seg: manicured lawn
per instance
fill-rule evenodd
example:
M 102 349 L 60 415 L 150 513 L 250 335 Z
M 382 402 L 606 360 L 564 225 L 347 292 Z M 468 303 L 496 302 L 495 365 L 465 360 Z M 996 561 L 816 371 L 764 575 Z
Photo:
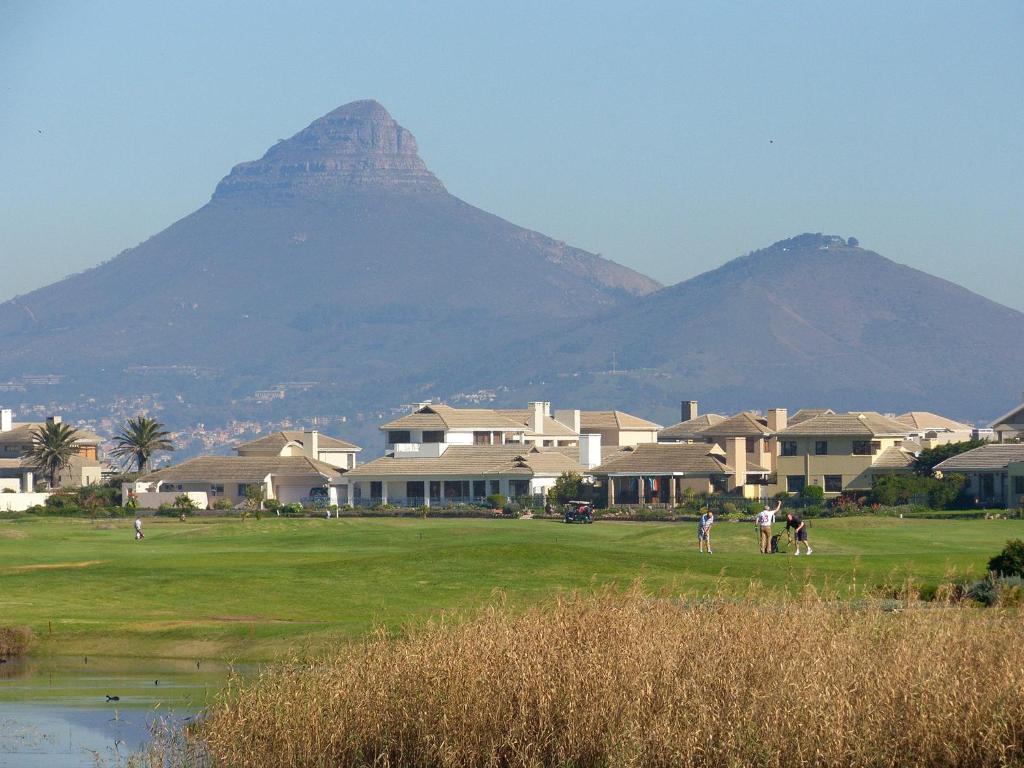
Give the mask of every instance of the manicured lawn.
M 746 591 L 753 580 L 771 591 L 798 590 L 805 581 L 847 594 L 906 579 L 935 583 L 952 576 L 982 576 L 988 559 L 1010 539 L 1024 537 L 1022 521 L 959 521 L 856 518 L 811 522 L 812 557 L 759 556 L 752 525 L 723 523 L 715 526 L 715 555 L 697 554 L 694 524 L 641 524 L 600 522 L 590 526 L 570 526 L 550 521 L 409 519 L 275 520 L 147 520 L 145 542 L 133 541 L 130 521 L 34 519 L 0 521 L 0 625 L 30 625 L 42 641 L 37 653 L 196 658 L 266 659 L 289 650 L 316 649 L 363 634 L 380 623 L 394 629 L 450 609 L 469 609 L 494 598 L 499 589 L 516 605 L 538 600 L 557 591 L 642 580 L 648 589 L 674 592 Z

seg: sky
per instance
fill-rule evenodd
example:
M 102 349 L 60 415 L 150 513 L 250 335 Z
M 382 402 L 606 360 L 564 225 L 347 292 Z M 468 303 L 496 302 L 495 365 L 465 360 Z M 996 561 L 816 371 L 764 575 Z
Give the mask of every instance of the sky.
M 887 2 L 391 2 L 63 2 L 0 0 L 0 301 L 108 260 L 203 205 L 234 164 L 260 157 L 268 147 L 341 104 L 360 98 L 376 98 L 417 138 L 423 159 L 453 193 L 486 211 L 628 265 L 669 285 L 801 231 L 856 236 L 861 245 L 1024 311 L 1024 2 Z

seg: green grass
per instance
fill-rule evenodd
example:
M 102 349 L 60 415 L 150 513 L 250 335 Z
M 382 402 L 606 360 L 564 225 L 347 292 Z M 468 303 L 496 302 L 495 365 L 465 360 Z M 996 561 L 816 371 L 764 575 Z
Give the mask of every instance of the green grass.
M 811 522 L 812 557 L 759 556 L 752 525 L 721 523 L 714 528 L 715 555 L 697 554 L 694 524 L 616 523 L 570 526 L 548 521 L 375 519 L 311 520 L 148 520 L 144 543 L 133 541 L 130 521 L 25 518 L 0 522 L 0 625 L 29 625 L 41 640 L 37 654 L 266 659 L 289 650 L 315 650 L 356 637 L 381 624 L 393 629 L 451 609 L 466 610 L 487 601 L 500 589 L 514 605 L 536 601 L 557 591 L 642 580 L 647 588 L 679 591 L 746 590 L 753 580 L 769 591 L 796 590 L 805 582 L 847 593 L 912 578 L 926 584 L 952 577 L 982 576 L 988 560 L 1011 538 L 1024 537 L 1022 521 L 959 521 L 858 518 Z

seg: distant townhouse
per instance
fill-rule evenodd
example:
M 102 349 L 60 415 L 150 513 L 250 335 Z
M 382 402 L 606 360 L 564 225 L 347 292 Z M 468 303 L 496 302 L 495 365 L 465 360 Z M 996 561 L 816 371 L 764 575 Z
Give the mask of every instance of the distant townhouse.
M 676 505 L 689 492 L 701 494 L 732 493 L 749 498 L 761 498 L 770 473 L 766 467 L 746 463 L 746 450 L 736 450 L 736 442 L 746 442 L 736 437 L 732 457 L 739 460 L 738 465 L 730 464 L 725 450 L 715 443 L 664 443 L 642 444 L 624 448 L 590 471 L 605 491 L 608 507 L 624 504 L 659 504 Z
M 505 410 L 470 408 L 456 408 L 443 404 L 421 404 L 413 412 L 380 426 L 385 435 L 386 451 L 392 451 L 397 446 L 444 444 L 470 446 L 535 445 L 554 447 L 558 445 L 577 445 L 578 434 L 566 425 L 558 422 L 551 416 L 549 403 L 537 402 L 522 410 L 511 409 Z
M 776 482 L 770 492 L 800 493 L 808 485 L 821 486 L 829 497 L 847 491 L 869 491 L 876 476 L 888 473 L 910 472 L 915 455 L 903 446 L 909 439 L 911 427 L 875 412 L 841 414 L 825 413 L 785 426 L 777 431 L 778 454 L 776 458 Z
M 938 464 L 935 469 L 944 474 L 963 474 L 967 480 L 965 491 L 979 505 L 1009 508 L 1020 508 L 1024 503 L 1024 443 L 1003 443 L 986 445 L 952 457 Z
M 997 441 L 1001 443 L 1020 441 L 1024 440 L 1024 401 L 1022 403 L 1009 411 L 990 425 Z
M 659 430 L 657 437 L 658 442 L 671 443 L 678 443 L 703 442 L 701 434 L 705 429 L 717 425 L 726 420 L 726 417 L 714 413 L 704 414 L 699 414 L 698 400 L 686 400 L 681 402 L 681 420 L 677 423 Z
M 279 431 L 237 446 L 235 450 L 238 456 L 246 457 L 263 456 L 307 456 L 342 470 L 352 469 L 356 466 L 357 455 L 362 449 L 352 443 L 319 433 L 316 429 L 305 431 Z
M 961 442 L 972 439 L 975 427 L 926 411 L 912 411 L 895 417 L 895 420 L 909 427 L 908 439 L 914 441 L 922 448 L 927 449 L 950 443 Z
M 661 425 L 621 411 L 584 411 L 568 413 L 578 414 L 578 432 L 582 435 L 600 435 L 602 445 L 610 447 L 632 446 L 649 443 L 656 443 Z
M 26 458 L 35 444 L 34 432 L 46 424 L 61 423 L 61 416 L 48 417 L 46 422 L 14 422 L 12 410 L 0 408 L 0 487 L 16 491 L 31 492 L 37 479 L 32 462 Z M 87 430 L 78 429 L 74 445 L 75 451 L 68 466 L 60 474 L 58 480 L 61 487 L 77 487 L 100 483 L 102 472 L 100 449 L 101 437 Z

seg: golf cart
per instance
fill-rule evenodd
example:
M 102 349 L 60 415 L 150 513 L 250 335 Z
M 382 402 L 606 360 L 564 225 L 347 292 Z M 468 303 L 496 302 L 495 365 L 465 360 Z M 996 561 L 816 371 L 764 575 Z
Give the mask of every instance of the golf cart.
M 593 506 L 589 501 L 567 501 L 563 506 L 563 515 L 565 523 L 576 523 L 589 524 L 593 522 Z

